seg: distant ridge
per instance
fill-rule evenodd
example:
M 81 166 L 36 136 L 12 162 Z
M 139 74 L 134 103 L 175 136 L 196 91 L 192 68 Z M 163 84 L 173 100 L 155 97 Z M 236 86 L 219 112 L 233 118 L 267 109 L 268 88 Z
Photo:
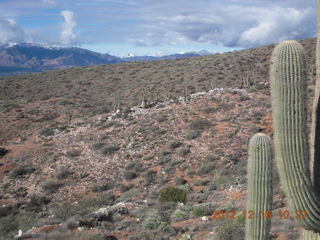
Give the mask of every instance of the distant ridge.
M 73 67 L 88 66 L 102 64 L 111 64 L 125 62 L 143 61 L 164 60 L 184 58 L 198 56 L 208 55 L 210 52 L 202 51 L 198 53 L 194 52 L 157 57 L 151 56 L 131 56 L 124 58 L 114 56 L 107 54 L 102 54 L 77 47 L 66 47 L 68 48 L 52 45 L 45 45 L 30 43 L 10 43 L 0 47 L 0 76 L 5 76 L 30 73 L 48 71 L 46 70 L 63 69 Z

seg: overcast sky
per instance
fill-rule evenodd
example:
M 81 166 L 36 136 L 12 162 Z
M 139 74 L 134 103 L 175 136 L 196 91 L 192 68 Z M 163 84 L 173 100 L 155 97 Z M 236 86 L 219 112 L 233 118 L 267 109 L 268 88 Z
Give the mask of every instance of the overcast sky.
M 96 51 L 121 56 L 131 53 L 138 55 L 162 55 L 172 53 L 191 51 L 198 51 L 204 49 L 214 52 L 225 51 L 242 48 L 249 48 L 274 43 L 288 39 L 301 39 L 315 36 L 316 30 L 315 0 L 159 0 L 0 0 L 0 44 L 11 42 L 29 42 L 58 44 L 67 46 L 76 45 Z

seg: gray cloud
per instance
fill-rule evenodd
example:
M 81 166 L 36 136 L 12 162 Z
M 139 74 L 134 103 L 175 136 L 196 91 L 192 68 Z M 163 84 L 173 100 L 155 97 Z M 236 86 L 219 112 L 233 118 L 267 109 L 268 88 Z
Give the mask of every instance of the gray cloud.
M 34 39 L 44 39 L 59 42 L 56 36 L 60 36 L 60 41 L 64 44 L 72 44 L 76 39 L 78 43 L 133 43 L 138 46 L 158 46 L 172 44 L 215 44 L 233 47 L 253 47 L 277 42 L 286 39 L 298 39 L 315 36 L 316 25 L 315 20 L 315 0 L 196 0 L 125 0 L 80 0 L 76 1 L 68 0 L 11 0 L 0 3 L 0 15 L 18 20 L 22 15 L 24 22 L 31 18 L 31 23 L 37 15 L 37 20 L 42 19 L 49 22 L 50 26 L 38 26 L 29 24 L 25 32 L 34 32 L 38 34 Z M 21 27 L 12 25 L 6 34 L 0 36 L 1 41 L 12 33 L 16 39 L 23 33 Z M 62 14 L 64 21 L 61 29 L 58 24 Z M 1 19 L 0 28 L 5 29 L 2 25 L 10 26 L 8 22 L 4 23 Z M 68 8 L 72 11 L 61 11 Z M 77 34 L 74 32 L 77 25 Z M 77 21 L 74 14 L 77 13 Z
M 22 42 L 24 41 L 25 33 L 13 19 L 10 19 L 0 18 L 0 44 L 4 44 L 10 42 Z
M 141 38 L 131 39 L 129 41 L 148 46 L 157 45 L 162 42 L 171 43 L 195 43 L 218 44 L 233 47 L 251 47 L 278 42 L 287 39 L 296 39 L 315 36 L 315 11 L 310 1 L 302 7 L 298 1 L 294 4 L 288 4 L 288 1 L 257 1 L 250 1 L 252 5 L 248 6 L 248 2 L 237 0 L 232 1 L 225 1 L 225 3 L 204 4 L 205 0 L 196 4 L 190 3 L 181 8 L 176 5 L 167 6 L 167 11 L 164 5 L 159 4 L 155 7 L 149 6 L 153 11 L 145 9 L 145 21 L 148 23 L 142 26 L 146 32 Z M 232 2 L 232 4 L 227 4 L 226 2 Z

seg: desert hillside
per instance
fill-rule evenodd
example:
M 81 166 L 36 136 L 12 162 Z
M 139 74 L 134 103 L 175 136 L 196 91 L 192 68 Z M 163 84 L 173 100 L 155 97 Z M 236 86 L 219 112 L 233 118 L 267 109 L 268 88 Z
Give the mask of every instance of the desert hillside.
M 1 145 L 0 172 L 0 239 L 12 239 L 21 229 L 23 239 L 128 239 L 132 240 L 155 239 L 188 240 L 213 239 L 243 239 L 244 220 L 241 216 L 246 201 L 247 147 L 249 138 L 259 131 L 272 136 L 272 127 L 268 71 L 272 45 L 260 48 L 186 59 L 101 65 L 52 71 L 36 74 L 0 78 L 0 141 Z M 297 229 L 293 218 L 281 219 L 276 213 L 272 219 L 272 234 L 275 239 L 297 239 Z M 310 98 L 314 79 L 315 39 L 301 41 L 307 52 L 309 66 Z M 287 209 L 285 200 L 275 170 L 273 212 Z M 236 213 L 234 219 L 211 219 L 212 213 L 218 210 L 232 211 Z

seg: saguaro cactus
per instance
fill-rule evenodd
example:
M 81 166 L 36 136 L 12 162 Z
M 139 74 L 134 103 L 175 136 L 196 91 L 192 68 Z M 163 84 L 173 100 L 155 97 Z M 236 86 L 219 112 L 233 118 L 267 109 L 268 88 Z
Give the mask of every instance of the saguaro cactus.
M 309 164 L 309 147 L 308 143 L 306 87 L 306 64 L 304 51 L 301 45 L 295 41 L 284 41 L 276 46 L 272 55 L 270 72 L 273 120 L 274 135 L 275 155 L 277 166 L 280 176 L 280 180 L 284 187 L 285 194 L 288 199 L 289 208 L 295 216 L 298 224 L 307 230 L 304 234 L 305 239 L 320 239 L 320 202 L 311 180 Z M 319 145 L 313 147 L 320 147 Z
M 271 142 L 270 138 L 266 135 L 262 133 L 258 133 L 251 138 L 249 143 L 247 172 L 249 177 L 247 177 L 248 185 L 247 213 L 251 212 L 255 214 L 252 218 L 246 218 L 246 240 L 266 240 L 269 234 L 271 223 L 271 217 L 269 214 L 272 210 L 272 160 L 273 158 Z

